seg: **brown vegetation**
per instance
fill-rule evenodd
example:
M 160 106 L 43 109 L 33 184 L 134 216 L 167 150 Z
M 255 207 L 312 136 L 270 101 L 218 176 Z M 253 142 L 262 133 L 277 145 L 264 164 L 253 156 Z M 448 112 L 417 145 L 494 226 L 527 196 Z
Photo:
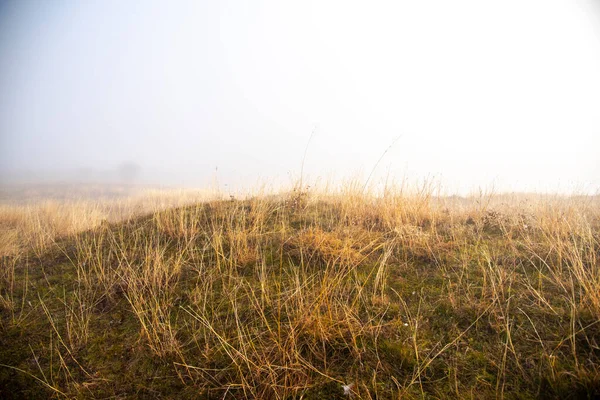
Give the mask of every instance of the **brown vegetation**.
M 350 385 L 354 398 L 492 397 L 561 398 L 599 395 L 600 279 L 600 209 L 597 197 L 506 196 L 483 195 L 466 199 L 433 196 L 432 191 L 389 190 L 381 196 L 345 189 L 327 193 L 294 191 L 280 196 L 259 196 L 243 199 L 197 201 L 198 197 L 153 196 L 136 199 L 50 202 L 0 206 L 0 365 L 0 395 L 4 397 L 66 397 L 283 398 L 345 398 L 343 385 Z

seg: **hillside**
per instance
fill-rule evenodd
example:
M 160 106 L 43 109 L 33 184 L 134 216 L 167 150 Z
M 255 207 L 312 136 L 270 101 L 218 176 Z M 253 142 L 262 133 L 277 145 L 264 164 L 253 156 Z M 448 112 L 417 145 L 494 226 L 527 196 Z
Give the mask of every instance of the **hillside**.
M 207 201 L 82 225 L 80 213 L 61 229 L 44 230 L 44 212 L 19 214 L 17 206 L 6 206 L 0 215 L 0 226 L 6 242 L 0 264 L 0 398 L 198 398 L 327 399 L 494 398 L 592 398 L 600 394 L 600 210 L 598 198 L 518 197 L 436 198 L 429 193 L 370 196 L 357 191 L 323 194 L 295 191 L 286 195 Z

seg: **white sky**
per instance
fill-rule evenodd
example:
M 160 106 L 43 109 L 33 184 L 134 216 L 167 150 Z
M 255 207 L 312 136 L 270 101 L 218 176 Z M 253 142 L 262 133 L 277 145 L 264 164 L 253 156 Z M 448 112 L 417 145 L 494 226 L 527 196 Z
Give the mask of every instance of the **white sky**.
M 600 190 L 600 5 L 592 0 L 417 1 L 363 2 L 341 1 L 35 1 L 4 2 L 0 4 L 0 168 L 9 174 L 22 169 L 58 171 L 80 168 L 110 169 L 127 160 L 143 166 L 146 180 L 169 179 L 171 183 L 204 184 L 214 178 L 216 166 L 219 182 L 240 185 L 260 179 L 285 181 L 299 176 L 304 149 L 315 125 L 317 130 L 308 148 L 304 171 L 312 178 L 346 177 L 362 172 L 364 179 L 394 138 L 403 135 L 377 167 L 376 175 L 414 180 L 429 176 L 440 180 L 449 191 L 463 191 L 493 183 L 499 190 Z

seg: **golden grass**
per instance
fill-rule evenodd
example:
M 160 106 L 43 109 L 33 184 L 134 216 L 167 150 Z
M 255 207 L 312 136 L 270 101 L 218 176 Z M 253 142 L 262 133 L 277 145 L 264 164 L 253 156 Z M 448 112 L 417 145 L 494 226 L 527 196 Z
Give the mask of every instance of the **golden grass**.
M 56 199 L 52 194 L 24 192 L 27 195 L 31 195 L 33 200 L 21 197 L 21 192 L 16 198 L 0 203 L 0 256 L 13 254 L 25 250 L 33 249 L 37 252 L 42 252 L 57 239 L 98 227 L 104 223 L 112 223 L 169 208 L 174 208 L 205 201 L 216 198 L 221 195 L 214 191 L 141 189 L 130 194 L 122 194 L 121 197 L 111 196 L 96 198 L 88 191 L 81 191 L 73 196 L 63 195 L 64 199 Z M 94 187 L 94 194 L 102 189 Z
M 600 203 L 597 197 L 479 195 L 468 198 L 440 197 L 427 187 L 418 191 L 388 188 L 382 196 L 363 192 L 360 185 L 348 185 L 336 190 L 293 191 L 277 195 L 260 194 L 240 200 L 219 198 L 215 193 L 149 193 L 128 199 L 43 201 L 28 205 L 0 205 L 0 303 L 4 335 L 19 339 L 3 339 L 0 363 L 8 367 L 0 380 L 22 392 L 28 375 L 57 397 L 124 396 L 138 394 L 218 398 L 344 398 L 343 385 L 350 385 L 354 398 L 481 397 L 596 395 L 600 381 L 598 335 L 600 331 Z

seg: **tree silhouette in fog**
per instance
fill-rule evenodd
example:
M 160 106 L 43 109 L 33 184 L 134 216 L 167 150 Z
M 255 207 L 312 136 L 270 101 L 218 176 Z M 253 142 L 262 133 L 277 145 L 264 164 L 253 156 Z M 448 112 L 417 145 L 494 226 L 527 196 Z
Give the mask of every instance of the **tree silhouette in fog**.
M 133 162 L 124 162 L 118 166 L 117 171 L 120 180 L 124 183 L 133 183 L 139 178 L 141 171 L 141 167 L 137 164 Z

